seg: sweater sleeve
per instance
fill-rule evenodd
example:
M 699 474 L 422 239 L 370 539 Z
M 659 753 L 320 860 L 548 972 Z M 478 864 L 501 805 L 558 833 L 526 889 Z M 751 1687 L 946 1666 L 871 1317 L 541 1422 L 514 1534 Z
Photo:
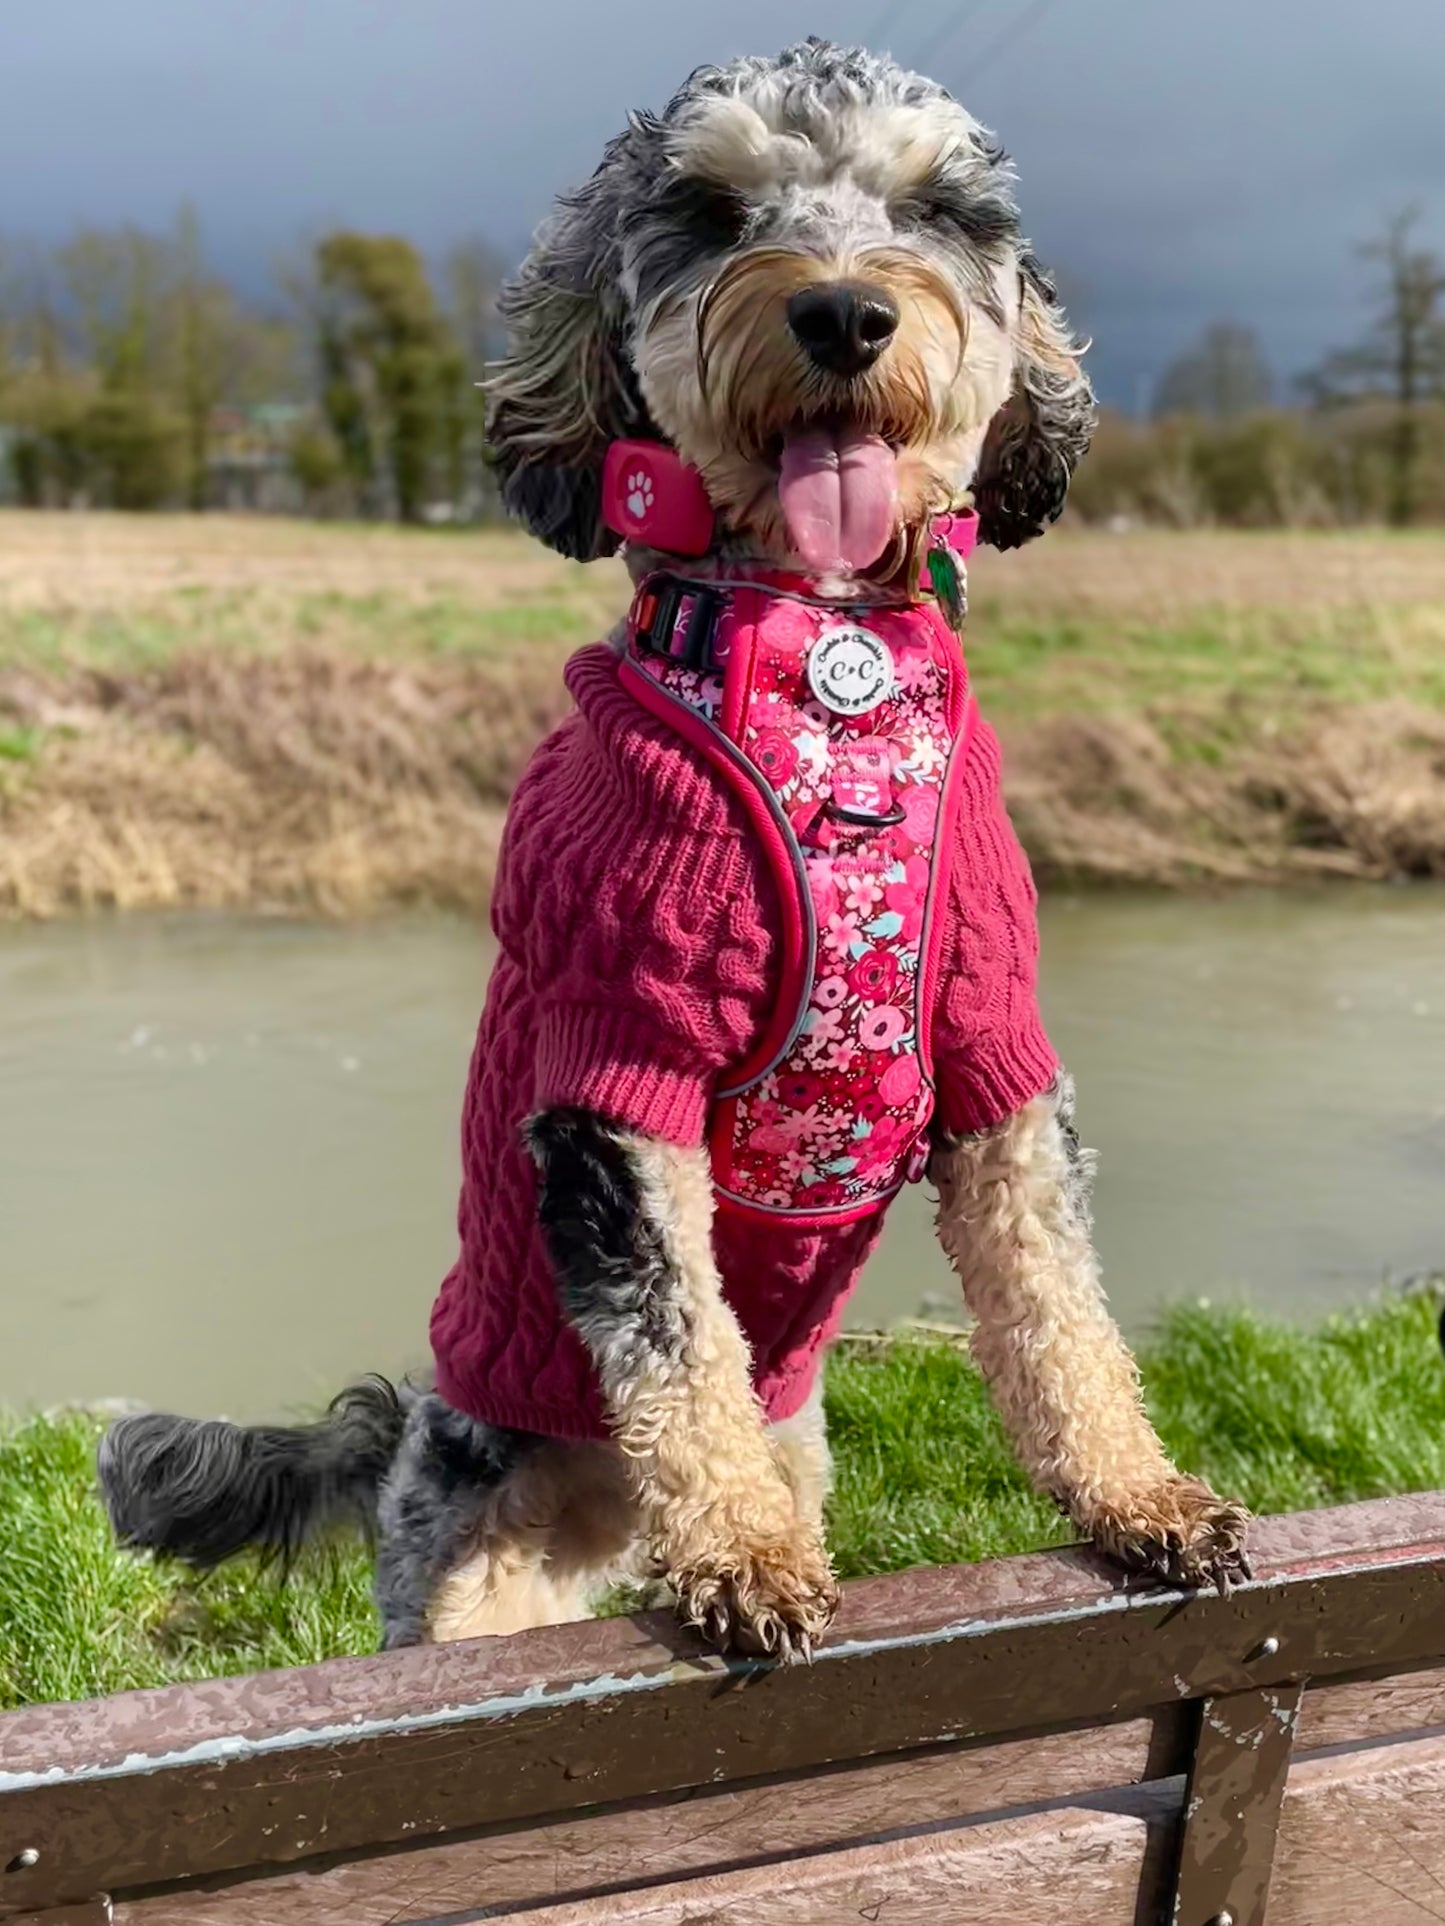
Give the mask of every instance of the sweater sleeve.
M 701 1144 L 714 1085 L 722 1073 L 747 1055 L 764 1023 L 778 932 L 777 906 L 734 799 L 695 751 L 642 708 L 619 681 L 611 650 L 594 647 L 575 657 L 567 672 L 579 711 L 538 753 L 514 796 L 501 856 L 492 919 L 502 948 L 517 961 L 536 1007 L 535 1105 L 576 1105 L 596 1110 L 628 1128 L 681 1144 Z
M 1049 1086 L 1058 1068 L 1037 1004 L 1037 899 L 1028 863 L 1007 816 L 1002 798 L 1000 749 L 991 729 L 980 723 L 968 750 L 950 859 L 932 1039 L 940 1123 L 952 1134 L 989 1130 Z

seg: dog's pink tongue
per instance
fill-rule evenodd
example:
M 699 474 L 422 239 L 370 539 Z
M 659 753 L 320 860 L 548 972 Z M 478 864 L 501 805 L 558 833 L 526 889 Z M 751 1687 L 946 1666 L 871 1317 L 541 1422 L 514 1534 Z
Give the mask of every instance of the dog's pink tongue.
M 897 477 L 894 453 L 883 440 L 847 429 L 836 432 L 817 428 L 786 437 L 780 465 L 779 497 L 791 545 L 810 569 L 819 572 L 855 571 L 865 568 L 881 555 L 892 534 L 897 510 Z

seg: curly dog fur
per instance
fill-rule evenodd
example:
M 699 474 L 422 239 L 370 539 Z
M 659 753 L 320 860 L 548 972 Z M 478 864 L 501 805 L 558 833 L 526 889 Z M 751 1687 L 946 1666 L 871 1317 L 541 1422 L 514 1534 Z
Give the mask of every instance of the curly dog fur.
M 1056 520 L 1095 416 L 1081 345 L 1021 230 L 1011 167 L 997 140 L 933 82 L 861 50 L 808 41 L 770 58 L 699 69 L 660 114 L 634 113 L 590 180 L 562 200 L 503 299 L 510 344 L 489 385 L 489 435 L 506 505 L 544 542 L 583 561 L 617 548 L 600 515 L 602 457 L 616 437 L 663 439 L 702 474 L 720 523 L 712 564 L 790 558 L 778 489 L 780 443 L 796 424 L 839 420 L 892 446 L 901 501 L 895 541 L 868 573 L 873 583 L 912 579 L 929 518 L 970 498 L 985 542 L 1008 549 Z M 256 1541 L 283 1551 L 337 1515 L 362 1516 L 378 1533 L 378 1597 L 388 1644 L 493 1633 L 579 1616 L 618 1578 L 665 1578 L 684 1616 L 720 1645 L 785 1657 L 805 1655 L 831 1619 L 837 1594 L 822 1534 L 829 1465 L 819 1403 L 770 1432 L 751 1388 L 748 1345 L 722 1293 L 711 1242 L 713 1195 L 705 1153 L 641 1139 L 586 1111 L 533 1118 L 528 1143 L 540 1174 L 540 1221 L 562 1302 L 597 1371 L 614 1443 L 573 1445 L 476 1423 L 429 1394 L 359 1388 L 318 1428 L 284 1437 L 157 1418 L 125 1421 L 109 1435 L 100 1468 L 117 1526 L 129 1542 L 209 1560 Z M 976 1321 L 973 1347 L 1026 1469 L 1104 1549 L 1127 1565 L 1176 1583 L 1223 1583 L 1244 1570 L 1245 1513 L 1173 1467 L 1145 1416 L 1133 1362 L 1106 1310 L 1088 1225 L 1091 1159 L 1078 1148 L 1067 1079 L 993 1130 L 934 1148 L 939 1233 Z M 858 283 L 893 321 L 879 350 L 841 371 L 813 352 L 788 318 L 797 295 Z

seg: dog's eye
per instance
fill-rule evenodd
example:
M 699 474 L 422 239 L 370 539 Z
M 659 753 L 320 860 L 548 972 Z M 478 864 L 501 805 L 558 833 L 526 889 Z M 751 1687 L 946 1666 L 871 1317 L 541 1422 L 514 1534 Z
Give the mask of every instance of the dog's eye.
M 693 176 L 683 176 L 674 185 L 670 198 L 689 234 L 703 246 L 717 251 L 737 245 L 746 233 L 751 212 L 747 199 L 735 190 L 717 182 Z
M 1017 219 L 1008 205 L 985 196 L 965 196 L 942 189 L 922 188 L 906 199 L 895 203 L 892 211 L 895 222 L 900 228 L 926 229 L 962 240 L 984 251 L 995 248 L 1016 234 Z

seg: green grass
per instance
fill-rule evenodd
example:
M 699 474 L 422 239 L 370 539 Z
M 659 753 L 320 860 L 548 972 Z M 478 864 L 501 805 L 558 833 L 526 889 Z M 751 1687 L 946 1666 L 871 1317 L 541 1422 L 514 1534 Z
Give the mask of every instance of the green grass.
M 116 1551 L 93 1491 L 94 1418 L 72 1414 L 9 1424 L 0 1436 L 0 1705 L 60 1700 L 374 1650 L 368 1560 L 358 1546 L 340 1546 L 307 1557 L 286 1587 L 244 1562 L 200 1580 Z M 1241 1312 L 1193 1307 L 1173 1310 L 1142 1357 L 1149 1407 L 1175 1457 L 1262 1512 L 1307 1508 L 1445 1484 L 1445 1374 L 1434 1338 L 1438 1299 L 1423 1293 L 1399 1297 L 1307 1332 Z M 846 1342 L 832 1357 L 828 1380 L 830 1425 L 839 1471 L 830 1535 L 841 1572 L 850 1577 L 917 1564 L 992 1557 L 1068 1541 L 1070 1528 L 1027 1484 L 1013 1462 L 976 1373 L 959 1342 L 904 1333 L 878 1343 Z
M 540 645 L 562 652 L 594 638 L 602 630 L 595 601 L 544 591 L 519 591 L 480 605 L 456 594 L 419 599 L 386 591 L 359 595 L 328 591 L 277 596 L 255 591 L 194 588 L 155 603 L 111 611 L 0 609 L 0 665 L 36 668 L 59 674 L 78 668 L 136 672 L 193 652 L 277 654 L 294 647 L 325 647 L 380 660 L 468 656 L 497 657 Z
M 1445 607 L 1430 604 L 1372 609 L 1192 609 L 1174 621 L 1026 616 L 986 601 L 979 606 L 969 665 L 985 709 L 1001 717 L 1182 710 L 1235 726 L 1274 714 L 1283 721 L 1303 703 L 1399 700 L 1445 708 Z

